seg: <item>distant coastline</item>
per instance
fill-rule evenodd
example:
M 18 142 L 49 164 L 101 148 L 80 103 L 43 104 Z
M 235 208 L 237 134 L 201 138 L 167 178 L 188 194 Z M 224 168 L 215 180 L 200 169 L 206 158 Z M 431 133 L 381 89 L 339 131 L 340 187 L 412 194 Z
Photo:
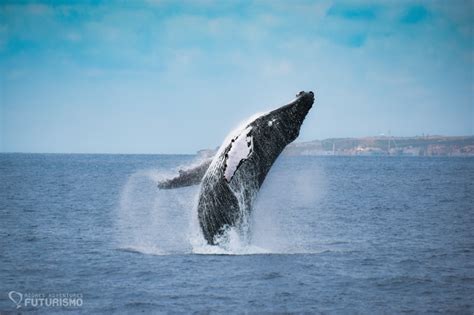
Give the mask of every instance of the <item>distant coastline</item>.
M 350 138 L 332 138 L 321 140 L 317 140 L 306 142 L 296 142 L 289 145 L 282 154 L 294 156 L 331 156 L 335 155 L 340 156 L 375 156 L 379 155 L 402 156 L 474 156 L 474 136 L 428 136 L 406 137 L 377 136 L 379 137 Z
M 282 154 L 289 156 L 470 156 L 474 157 L 474 136 L 426 136 L 406 137 L 378 136 L 376 137 L 348 138 L 330 138 L 322 140 L 316 140 L 305 142 L 295 142 L 288 145 Z M 198 151 L 198 155 L 211 156 L 215 154 L 215 150 L 207 149 Z

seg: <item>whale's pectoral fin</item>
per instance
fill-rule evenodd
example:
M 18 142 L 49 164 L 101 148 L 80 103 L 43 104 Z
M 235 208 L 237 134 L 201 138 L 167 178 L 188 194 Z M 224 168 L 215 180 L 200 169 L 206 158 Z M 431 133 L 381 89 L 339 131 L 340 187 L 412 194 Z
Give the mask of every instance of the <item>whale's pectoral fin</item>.
M 210 165 L 212 161 L 212 158 L 201 161 L 203 162 L 197 166 L 187 169 L 182 169 L 178 171 L 178 176 L 158 182 L 158 188 L 163 189 L 171 189 L 189 186 L 196 185 L 200 183 Z

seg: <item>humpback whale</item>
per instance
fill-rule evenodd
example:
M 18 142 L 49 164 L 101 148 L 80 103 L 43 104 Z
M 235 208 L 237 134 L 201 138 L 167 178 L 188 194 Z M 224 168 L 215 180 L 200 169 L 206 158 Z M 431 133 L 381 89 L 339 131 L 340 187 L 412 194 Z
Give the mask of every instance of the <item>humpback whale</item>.
M 271 167 L 284 148 L 298 137 L 301 126 L 314 101 L 314 92 L 302 92 L 298 93 L 295 99 L 286 105 L 266 113 L 254 117 L 230 134 L 212 159 L 205 160 L 201 165 L 191 169 L 180 171 L 177 177 L 159 183 L 158 186 L 162 189 L 176 188 L 201 183 L 197 207 L 199 223 L 205 240 L 211 245 L 215 245 L 228 228 L 235 227 L 244 235 L 248 226 L 248 221 L 255 198 Z

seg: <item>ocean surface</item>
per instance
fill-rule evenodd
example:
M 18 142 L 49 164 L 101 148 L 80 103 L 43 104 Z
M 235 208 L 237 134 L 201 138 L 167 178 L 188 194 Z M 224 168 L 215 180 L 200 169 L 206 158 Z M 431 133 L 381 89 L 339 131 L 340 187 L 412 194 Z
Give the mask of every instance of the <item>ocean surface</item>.
M 196 218 L 195 205 L 198 186 L 160 192 L 156 187 L 157 180 L 174 174 L 180 166 L 193 164 L 196 156 L 147 155 L 4 154 L 0 154 L 0 313 L 18 311 L 73 313 L 204 312 L 229 313 L 255 312 L 376 313 L 449 313 L 474 314 L 474 158 L 389 157 L 280 157 L 264 183 L 252 214 L 250 244 L 231 233 L 220 247 L 208 246 L 202 240 Z M 58 298 L 76 299 L 76 305 L 39 305 L 38 298 Z

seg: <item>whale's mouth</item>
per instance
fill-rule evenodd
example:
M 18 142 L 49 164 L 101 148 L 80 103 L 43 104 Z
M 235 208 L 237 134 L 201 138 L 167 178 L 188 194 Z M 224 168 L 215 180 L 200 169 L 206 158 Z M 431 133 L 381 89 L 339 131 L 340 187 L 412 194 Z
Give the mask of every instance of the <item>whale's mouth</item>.
M 287 144 L 295 140 L 298 136 L 302 125 L 309 111 L 312 107 L 315 99 L 313 91 L 306 92 L 302 91 L 296 95 L 296 99 L 287 105 L 275 110 L 279 112 L 282 117 L 286 117 L 287 121 L 286 128 L 286 136 Z
M 314 94 L 312 91 L 306 92 L 302 91 L 297 94 L 297 98 L 294 105 L 295 109 L 294 109 L 296 117 L 301 120 L 301 124 L 302 123 L 310 109 L 312 108 L 314 101 Z
M 287 144 L 295 139 L 299 134 L 299 130 L 309 111 L 312 107 L 315 99 L 313 91 L 306 92 L 302 91 L 297 94 L 295 99 L 288 104 L 281 107 L 271 112 L 270 115 L 272 117 L 277 117 L 278 120 L 287 122 L 285 124 L 284 132 L 287 134 L 286 135 Z

